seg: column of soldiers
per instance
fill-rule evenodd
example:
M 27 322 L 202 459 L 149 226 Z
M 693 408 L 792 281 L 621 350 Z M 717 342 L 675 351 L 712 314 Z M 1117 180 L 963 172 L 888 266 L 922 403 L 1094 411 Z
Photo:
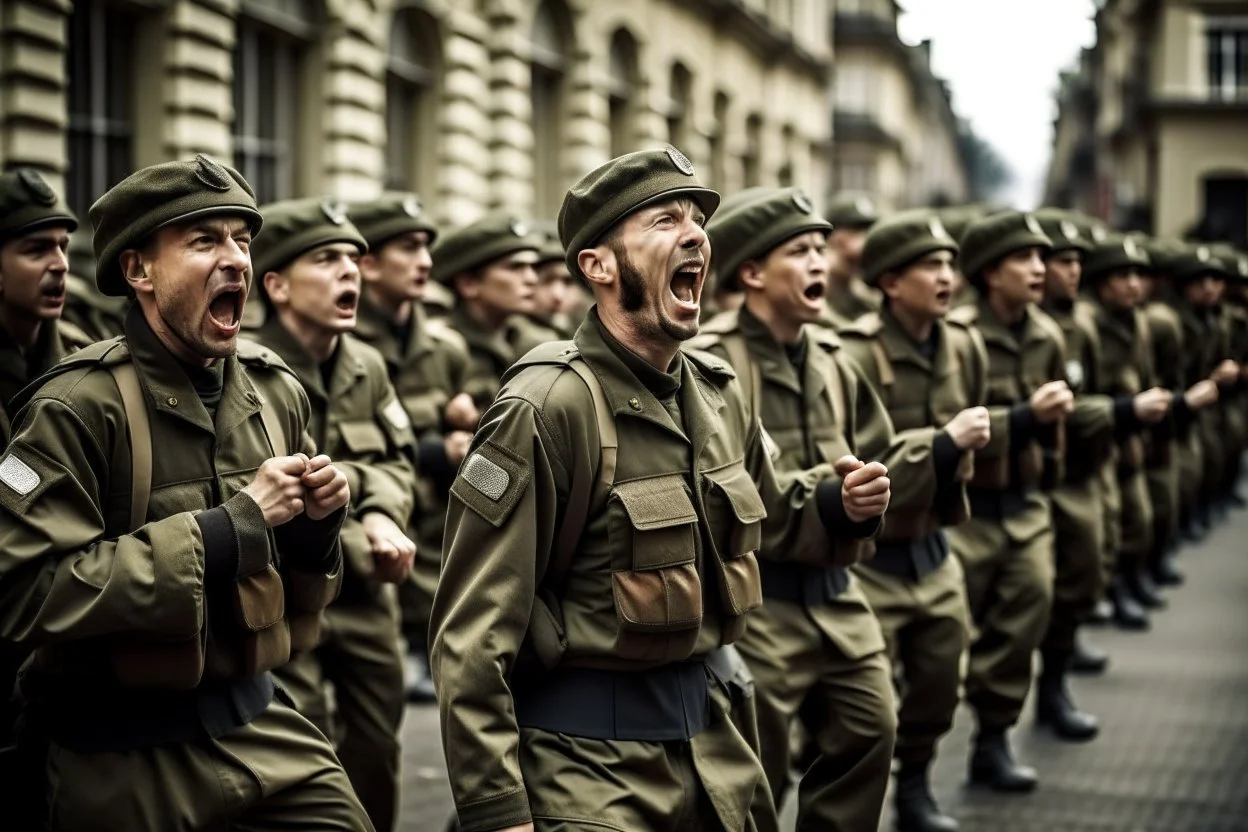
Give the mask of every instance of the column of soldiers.
M 795 800 L 799 830 L 876 830 L 891 782 L 901 832 L 956 831 L 931 790 L 930 769 L 961 701 L 975 715 L 969 782 L 1006 793 L 1036 789 L 1040 775 L 1015 758 L 1009 737 L 1033 696 L 1036 725 L 1067 741 L 1094 740 L 1101 726 L 1076 704 L 1070 673 L 1106 673 L 1110 659 L 1084 637 L 1096 620 L 1144 631 L 1180 574 L 1179 542 L 1198 542 L 1233 505 L 1248 433 L 1248 255 L 1228 245 L 1117 234 L 1096 219 L 1065 210 L 919 209 L 881 217 L 867 196 L 837 197 L 823 214 L 800 188 L 756 187 L 724 197 L 701 184 L 690 161 L 672 147 L 611 159 L 569 189 L 555 227 L 495 214 L 460 229 L 438 229 L 415 194 L 394 192 L 354 205 L 316 197 L 261 206 L 239 172 L 205 156 L 136 171 L 91 206 L 92 280 L 72 274 L 67 252 L 80 220 L 34 170 L 0 175 L 0 437 L 0 764 L 23 796 L 18 829 L 396 829 L 404 703 L 436 701 L 460 830 L 779 830 L 778 807 Z

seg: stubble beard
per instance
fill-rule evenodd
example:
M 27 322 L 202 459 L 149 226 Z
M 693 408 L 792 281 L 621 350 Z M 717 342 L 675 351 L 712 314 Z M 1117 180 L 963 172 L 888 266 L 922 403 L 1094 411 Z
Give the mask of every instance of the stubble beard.
M 624 311 L 629 313 L 639 334 L 649 339 L 667 338 L 680 342 L 687 341 L 697 335 L 699 327 L 696 321 L 690 326 L 683 326 L 667 318 L 663 313 L 661 307 L 655 309 L 653 316 L 636 314 L 646 310 L 651 304 L 646 292 L 646 281 L 623 247 L 612 247 L 619 267 L 620 295 L 620 306 Z

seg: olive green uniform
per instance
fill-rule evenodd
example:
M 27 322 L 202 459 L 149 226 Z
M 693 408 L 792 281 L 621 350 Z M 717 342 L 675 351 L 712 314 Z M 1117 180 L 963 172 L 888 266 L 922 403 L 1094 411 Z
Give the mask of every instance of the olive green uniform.
M 331 746 L 308 721 L 274 698 L 271 670 L 316 642 L 319 614 L 336 592 L 342 563 L 338 535 L 344 511 L 316 523 L 303 516 L 270 530 L 255 500 L 241 491 L 278 446 L 316 453 L 306 429 L 310 406 L 295 378 L 272 352 L 241 341 L 237 356 L 220 361 L 219 403 L 206 407 L 199 390 L 212 386 L 202 370 L 193 378 L 156 338 L 136 308 L 127 317 L 125 337 L 90 347 L 58 365 L 18 415 L 11 445 L 0 464 L 0 636 L 35 651 L 22 683 L 31 730 L 27 753 L 47 777 L 48 829 L 155 830 L 195 828 L 371 830 Z M 134 457 L 124 404 L 111 368 L 134 366 L 151 430 L 151 499 L 138 528 L 131 522 Z M 262 407 L 283 433 L 279 438 L 267 431 Z
M 468 347 L 469 363 L 464 389 L 472 398 L 477 407 L 483 411 L 492 403 L 500 388 L 502 377 L 522 353 L 509 342 L 505 330 L 491 331 L 477 321 L 462 308 L 458 307 L 450 314 L 449 323 L 464 339 Z
M 66 276 L 66 301 L 61 320 L 74 326 L 93 342 L 118 336 L 122 333 L 126 309 L 130 303 L 129 299 L 106 296 L 99 292 L 93 282 L 72 273 Z
M 553 327 L 526 315 L 515 315 L 508 321 L 506 338 L 511 347 L 516 358 L 523 356 L 532 349 L 554 340 L 566 340 L 570 334 L 561 333 Z
M 375 350 L 348 335 L 341 336 L 327 376 L 275 315 L 256 335 L 256 339 L 279 354 L 297 375 L 312 405 L 308 429 L 320 452 L 329 455 L 348 477 L 353 501 L 341 535 L 345 571 L 340 595 L 325 612 L 320 643 L 314 649 L 296 654 L 277 674 L 301 713 L 334 739 L 341 762 L 377 830 L 393 829 L 398 805 L 400 756 L 399 732 L 404 710 L 402 654 L 399 645 L 399 617 L 395 587 L 374 580 L 371 547 L 360 522 L 367 512 L 381 512 L 402 528 L 409 522 L 413 504 L 415 443 L 410 422 L 389 381 L 383 359 Z M 331 721 L 325 683 L 332 683 L 336 708 Z
M 1015 725 L 1031 683 L 1033 653 L 1048 628 L 1054 585 L 1053 532 L 1049 500 L 1040 489 L 1061 479 L 1062 424 L 1042 426 L 1033 421 L 1028 398 L 1046 382 L 1066 379 L 1061 329 L 1038 308 L 1028 308 L 1020 327 L 1011 327 L 1001 321 L 982 298 L 975 306 L 958 307 L 949 315 L 961 323 L 978 327 L 988 350 L 987 401 L 991 419 L 991 441 L 975 455 L 975 473 L 968 487 L 973 519 L 949 531 L 951 546 L 963 565 L 974 626 L 965 695 L 982 728 L 1002 729 Z
M 802 778 L 799 788 L 798 824 L 832 830 L 868 828 L 879 823 L 896 731 L 895 705 L 881 630 L 858 583 L 846 567 L 858 557 L 852 548 L 837 566 L 794 564 L 783 555 L 764 546 L 759 560 L 765 601 L 737 646 L 754 676 L 762 763 L 774 796 L 780 801 L 791 774 L 789 730 L 800 707 L 822 755 Z M 923 488 L 922 477 L 890 469 L 897 454 L 888 417 L 856 367 L 842 356 L 839 338 L 823 328 L 806 327 L 791 356 L 747 308 L 709 320 L 695 342 L 729 361 L 744 384 L 758 384 L 757 394 L 750 393 L 751 406 L 779 450 L 774 465 L 779 472 L 801 472 L 849 455 L 885 461 L 899 486 Z
M 973 469 L 973 453 L 958 451 L 942 427 L 962 410 L 985 403 L 987 354 L 970 329 L 938 320 L 934 326 L 930 352 L 912 339 L 886 307 L 881 314 L 860 319 L 855 325 L 842 331 L 846 351 L 863 369 L 867 380 L 881 398 L 901 441 L 911 448 L 928 449 L 936 480 L 935 494 L 917 490 L 893 495 L 874 557 L 854 569 L 882 627 L 892 667 L 899 668 L 898 685 L 901 695 L 896 755 L 903 766 L 926 766 L 935 756 L 937 742 L 951 727 L 962 684 L 962 658 L 967 646 L 970 625 L 964 577 L 959 560 L 951 556 L 945 529 L 969 518 L 964 481 Z
M 831 320 L 851 322 L 864 315 L 879 312 L 881 301 L 879 292 L 869 287 L 859 277 L 852 277 L 845 287 L 828 293 L 827 304 L 832 315 Z
M 1183 512 L 1202 517 L 1208 508 L 1208 495 L 1205 489 L 1206 483 L 1216 479 L 1217 456 L 1220 452 L 1221 444 L 1217 435 L 1218 426 L 1217 407 L 1210 407 L 1197 412 L 1187 436 L 1187 441 L 1180 458 L 1180 496 Z M 1198 308 L 1185 298 L 1179 298 L 1175 306 L 1182 325 L 1184 377 L 1189 386 L 1210 377 L 1222 357 L 1214 310 Z
M 1164 301 L 1156 300 L 1145 304 L 1141 312 L 1150 335 L 1151 359 L 1156 381 L 1161 386 L 1176 393 L 1175 407 L 1162 422 L 1145 431 L 1145 477 L 1153 513 L 1153 538 L 1155 547 L 1169 547 L 1177 541 L 1180 514 L 1179 461 L 1181 442 L 1189 429 L 1191 418 L 1184 407 L 1181 415 L 1178 410 L 1187 386 L 1182 365 L 1184 352 L 1182 323 L 1172 306 Z

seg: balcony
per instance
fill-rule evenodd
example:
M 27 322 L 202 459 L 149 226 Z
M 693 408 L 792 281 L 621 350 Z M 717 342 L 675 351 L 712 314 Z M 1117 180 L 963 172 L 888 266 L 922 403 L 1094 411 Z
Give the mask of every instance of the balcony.
M 899 38 L 895 19 L 866 12 L 849 12 L 839 11 L 834 14 L 834 42 L 837 47 L 853 45 L 894 49 L 902 53 L 906 53 L 906 46 Z
M 878 121 L 875 115 L 869 113 L 853 112 L 838 109 L 834 111 L 833 124 L 833 142 L 858 142 L 886 148 L 898 153 L 904 152 L 901 140 Z

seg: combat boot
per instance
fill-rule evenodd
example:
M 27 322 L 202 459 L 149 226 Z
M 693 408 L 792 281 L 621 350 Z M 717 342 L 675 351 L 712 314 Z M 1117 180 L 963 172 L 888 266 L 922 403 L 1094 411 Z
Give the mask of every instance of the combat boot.
M 1151 573 L 1154 580 L 1159 586 L 1180 586 L 1186 578 L 1176 564 L 1176 557 L 1173 545 L 1168 545 L 1160 549 L 1151 566 Z
M 1073 741 L 1088 741 L 1095 738 L 1099 732 L 1099 724 L 1095 717 L 1078 709 L 1074 703 L 1067 685 L 1065 675 L 1070 655 L 1050 653 L 1044 656 L 1044 666 L 1036 688 L 1036 726 L 1050 728 L 1058 738 Z
M 1037 773 L 1032 767 L 1018 764 L 1013 758 L 1004 728 L 981 728 L 975 739 L 969 769 L 971 784 L 986 786 L 996 791 L 1008 793 L 1024 793 L 1034 791 L 1038 784 Z
M 1102 597 L 1097 601 L 1086 622 L 1092 625 L 1103 625 L 1111 623 L 1114 619 L 1115 610 L 1114 606 L 1108 597 Z
M 1125 630 L 1144 631 L 1150 629 L 1151 623 L 1146 611 L 1127 589 L 1120 576 L 1115 576 L 1110 584 L 1109 597 L 1113 607 L 1114 619 L 1118 626 Z
M 1109 663 L 1109 657 L 1106 651 L 1088 644 L 1076 636 L 1074 649 L 1071 653 L 1068 665 L 1070 672 L 1087 675 L 1099 675 L 1105 672 Z
M 895 819 L 897 832 L 957 832 L 959 825 L 955 819 L 941 812 L 931 793 L 928 774 L 929 763 L 903 763 L 898 771 L 895 801 Z
M 1142 570 L 1131 570 L 1123 574 L 1126 587 L 1132 596 L 1147 610 L 1163 610 L 1169 605 L 1148 574 Z

